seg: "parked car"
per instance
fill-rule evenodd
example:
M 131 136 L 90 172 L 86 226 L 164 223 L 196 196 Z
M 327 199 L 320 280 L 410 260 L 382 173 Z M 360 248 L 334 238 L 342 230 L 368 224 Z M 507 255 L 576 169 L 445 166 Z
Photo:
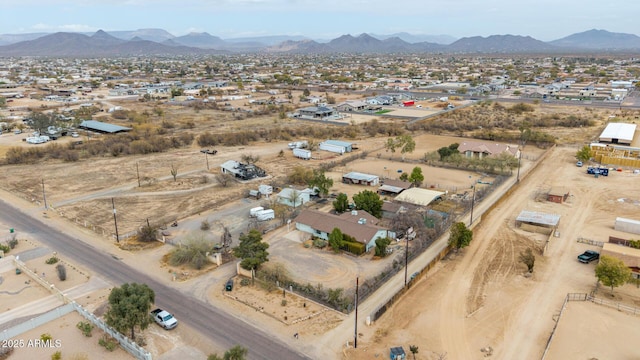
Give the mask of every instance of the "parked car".
M 234 282 L 233 279 L 230 279 L 226 282 L 225 286 L 225 290 L 228 291 L 232 291 L 233 289 Z
M 588 250 L 581 254 L 577 257 L 579 262 L 584 263 L 589 263 L 595 260 L 599 260 L 599 253 L 595 251 L 589 250 Z
M 76 138 L 80 137 L 78 136 L 80 135 L 76 132 L 72 132 L 71 135 L 71 137 Z
M 177 326 L 178 322 L 172 314 L 164 310 L 158 308 L 150 312 L 151 314 L 156 323 L 157 323 L 165 329 L 167 330 L 175 328 Z
M 577 167 L 582 167 L 583 166 L 583 162 L 582 161 L 578 161 L 576 164 Z

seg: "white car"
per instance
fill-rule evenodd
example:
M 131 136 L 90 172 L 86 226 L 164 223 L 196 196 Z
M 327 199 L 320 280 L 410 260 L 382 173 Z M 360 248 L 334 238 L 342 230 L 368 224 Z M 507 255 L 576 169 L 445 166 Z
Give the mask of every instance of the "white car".
M 76 138 L 80 137 L 78 136 L 80 135 L 76 132 L 72 132 L 74 133 L 71 133 L 71 137 Z

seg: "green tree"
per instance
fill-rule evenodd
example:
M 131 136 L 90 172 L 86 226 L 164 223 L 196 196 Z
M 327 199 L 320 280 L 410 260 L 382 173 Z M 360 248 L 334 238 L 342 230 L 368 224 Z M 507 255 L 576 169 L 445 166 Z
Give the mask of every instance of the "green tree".
M 623 285 L 631 279 L 631 270 L 626 266 L 622 260 L 604 255 L 601 256 L 598 264 L 595 269 L 595 275 L 602 284 L 611 288 L 611 293 L 613 293 L 614 288 Z
M 418 350 L 418 346 L 414 345 L 410 345 L 410 352 L 412 353 L 413 357 L 414 360 L 415 360 L 415 355 L 419 352 Z
M 329 245 L 333 250 L 334 252 L 338 253 L 343 245 L 344 238 L 343 234 L 339 228 L 334 228 L 330 234 L 329 235 Z
M 130 339 L 135 339 L 135 332 L 136 326 L 142 330 L 146 329 L 152 320 L 150 315 L 151 306 L 155 300 L 155 292 L 145 284 L 129 283 L 125 283 L 120 287 L 116 287 L 112 289 L 108 299 L 109 307 L 104 317 L 107 324 L 123 334 L 130 329 Z
M 375 249 L 375 255 L 380 257 L 384 257 L 388 254 L 386 254 L 386 250 L 389 245 L 392 241 L 390 239 L 385 237 L 386 238 L 377 238 L 375 241 L 376 246 Z
M 460 222 L 457 222 L 452 225 L 450 230 L 449 245 L 455 247 L 456 251 L 469 245 L 472 239 L 473 235 L 472 230 L 468 229 L 464 223 Z
M 221 357 L 216 354 L 210 354 L 207 358 L 207 360 L 245 360 L 248 353 L 247 349 L 239 345 L 235 345 L 235 346 L 231 348 L 225 352 L 223 357 Z
M 308 182 L 309 186 L 313 188 L 313 187 L 317 188 L 320 195 L 327 195 L 330 189 L 333 185 L 333 179 L 326 177 L 324 171 L 320 170 L 313 170 L 313 178 Z
M 451 144 L 447 147 L 443 147 L 437 150 L 438 155 L 439 153 L 440 159 L 441 161 L 445 161 L 445 159 L 454 154 L 455 154 L 459 153 L 458 148 L 459 144 L 455 143 L 454 143 L 452 144 Z
M 47 113 L 47 114 L 39 112 L 34 112 L 32 115 L 31 127 L 42 135 L 46 131 L 49 126 L 54 126 L 57 121 L 57 113 Z
M 416 144 L 414 140 L 411 135 L 400 135 L 395 138 L 388 138 L 385 144 L 386 151 L 390 151 L 394 154 L 397 149 L 399 149 L 402 155 L 402 161 L 406 153 L 412 153 L 415 149 Z
M 309 89 L 305 88 L 303 91 L 302 95 L 306 98 L 306 97 L 310 96 L 310 92 Z
M 339 193 L 337 197 L 332 203 L 334 208 L 337 213 L 343 213 L 348 210 L 349 205 L 348 196 L 344 193 Z
M 535 261 L 535 257 L 531 248 L 527 248 L 524 252 L 520 252 L 519 255 L 519 260 L 526 265 L 529 273 L 532 273 L 534 268 Z
M 366 211 L 373 216 L 377 218 L 382 218 L 382 209 L 383 201 L 378 194 L 372 191 L 368 190 L 364 190 L 354 195 L 353 196 L 353 200 L 357 209 L 365 210 Z
M 414 186 L 419 187 L 424 180 L 424 175 L 423 175 L 421 167 L 415 166 L 417 167 L 414 167 L 410 176 L 408 176 L 408 181 L 410 181 Z
M 245 360 L 248 353 L 247 349 L 239 345 L 235 345 L 235 346 L 226 351 L 223 358 L 225 360 Z
M 409 181 L 409 174 L 405 172 L 404 172 L 400 175 L 399 179 L 403 181 Z
M 242 259 L 240 264 L 243 269 L 250 270 L 255 270 L 262 264 L 268 261 L 268 252 L 266 251 L 270 245 L 262 241 L 262 237 L 259 231 L 255 229 L 251 229 L 248 234 L 241 235 L 239 239 L 239 245 L 233 249 L 234 256 Z
M 589 145 L 584 145 L 576 154 L 576 159 L 583 162 L 587 162 L 592 157 L 592 153 L 591 149 Z

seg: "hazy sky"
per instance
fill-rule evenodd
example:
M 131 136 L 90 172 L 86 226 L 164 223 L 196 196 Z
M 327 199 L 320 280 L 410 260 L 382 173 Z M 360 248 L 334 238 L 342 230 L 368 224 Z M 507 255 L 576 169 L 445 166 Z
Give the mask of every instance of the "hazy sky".
M 193 32 L 206 32 L 224 38 L 271 35 L 303 35 L 313 38 L 329 39 L 345 34 L 357 35 L 362 33 L 387 34 L 398 32 L 435 35 L 445 34 L 457 37 L 499 35 L 529 35 L 540 40 L 547 41 L 595 28 L 616 32 L 640 34 L 640 26 L 637 21 L 640 10 L 640 0 L 620 0 L 613 2 L 586 0 L 460 0 L 456 1 L 436 0 L 322 0 L 186 0 L 0 0 L 0 34 L 69 31 L 91 32 L 98 30 L 134 30 L 142 28 L 162 28 L 177 36 Z

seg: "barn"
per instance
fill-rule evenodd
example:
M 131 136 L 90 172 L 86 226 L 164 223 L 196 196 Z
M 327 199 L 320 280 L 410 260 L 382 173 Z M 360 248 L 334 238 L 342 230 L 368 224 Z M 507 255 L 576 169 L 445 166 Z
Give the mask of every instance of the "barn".
M 132 130 L 132 128 L 106 123 L 94 120 L 83 120 L 78 126 L 78 128 L 95 132 L 99 133 L 110 134 L 122 132 L 127 132 Z

